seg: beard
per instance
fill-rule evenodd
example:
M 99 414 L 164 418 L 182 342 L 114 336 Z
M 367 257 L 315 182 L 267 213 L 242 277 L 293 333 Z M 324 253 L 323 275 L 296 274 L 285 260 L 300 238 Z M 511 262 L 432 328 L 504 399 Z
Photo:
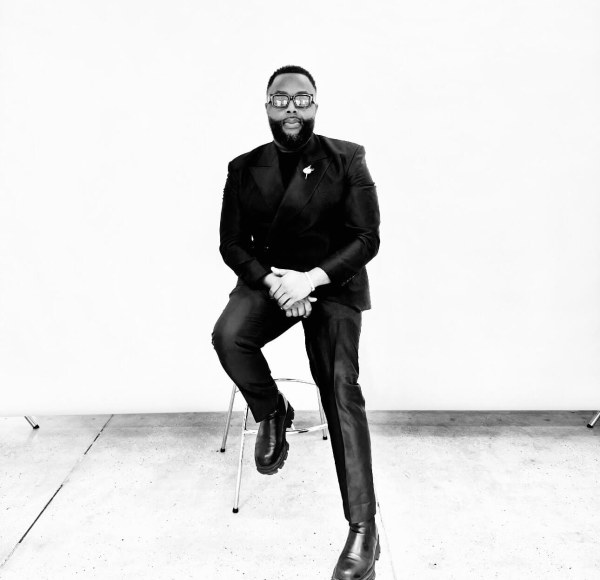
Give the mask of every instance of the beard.
M 286 149 L 293 151 L 300 149 L 305 145 L 313 134 L 314 125 L 315 119 L 301 120 L 301 127 L 299 132 L 294 135 L 287 134 L 283 128 L 283 121 L 275 121 L 269 118 L 269 124 L 275 141 Z

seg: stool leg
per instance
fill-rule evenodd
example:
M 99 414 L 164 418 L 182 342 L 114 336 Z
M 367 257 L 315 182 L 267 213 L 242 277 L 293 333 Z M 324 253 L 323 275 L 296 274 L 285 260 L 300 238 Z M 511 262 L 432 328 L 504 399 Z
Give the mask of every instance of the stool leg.
M 239 509 L 239 499 L 241 483 L 241 479 L 243 463 L 243 457 L 246 433 L 247 420 L 249 407 L 246 405 L 242 422 L 242 426 L 240 448 L 237 477 L 236 488 L 233 510 L 232 509 L 233 513 L 238 513 Z
M 320 394 L 318 387 L 316 387 L 319 412 L 321 421 L 322 424 L 326 423 L 324 412 L 321 401 Z M 323 440 L 327 440 L 328 438 L 328 431 L 327 427 L 322 430 L 323 436 Z
M 25 416 L 25 418 L 34 430 L 39 428 L 39 425 L 36 420 L 35 417 L 31 416 Z
M 598 411 L 595 415 L 590 421 L 587 425 L 587 427 L 592 428 L 593 428 L 595 424 L 598 420 L 600 417 L 600 411 Z
M 231 419 L 233 406 L 236 393 L 237 389 L 236 385 L 234 383 L 232 390 L 226 421 L 224 429 L 223 437 L 220 452 L 225 452 L 226 445 Z

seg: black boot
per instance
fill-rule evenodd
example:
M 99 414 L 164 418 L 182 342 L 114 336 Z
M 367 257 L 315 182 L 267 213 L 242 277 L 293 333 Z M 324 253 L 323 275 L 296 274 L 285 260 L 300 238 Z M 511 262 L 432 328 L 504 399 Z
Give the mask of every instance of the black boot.
M 378 533 L 374 517 L 367 521 L 350 524 L 350 529 L 346 543 L 333 573 L 332 580 L 375 580 L 375 562 L 379 559 L 380 549 Z
M 290 428 L 294 417 L 294 410 L 282 394 L 279 392 L 277 409 L 262 421 L 260 422 L 255 447 L 255 461 L 257 469 L 260 473 L 269 475 L 274 474 L 283 466 L 288 454 L 289 445 L 286 439 L 286 428 Z

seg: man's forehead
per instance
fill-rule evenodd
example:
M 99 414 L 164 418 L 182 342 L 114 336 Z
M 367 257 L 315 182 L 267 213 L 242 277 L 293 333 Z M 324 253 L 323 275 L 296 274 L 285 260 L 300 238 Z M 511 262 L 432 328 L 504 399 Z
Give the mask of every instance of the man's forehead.
M 315 89 L 309 79 L 305 75 L 297 73 L 285 73 L 275 77 L 272 84 L 269 89 L 269 93 L 280 92 L 284 92 L 290 94 L 294 94 L 298 92 L 303 92 L 314 93 Z

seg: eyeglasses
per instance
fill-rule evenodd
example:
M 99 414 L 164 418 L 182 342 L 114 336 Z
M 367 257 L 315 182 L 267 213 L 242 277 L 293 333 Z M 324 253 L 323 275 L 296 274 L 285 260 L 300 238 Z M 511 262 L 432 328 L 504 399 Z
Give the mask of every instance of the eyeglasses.
M 274 108 L 283 108 L 287 107 L 290 101 L 293 101 L 295 106 L 298 108 L 307 108 L 313 104 L 313 94 L 300 93 L 292 96 L 285 94 L 274 94 L 269 96 L 269 101 Z

